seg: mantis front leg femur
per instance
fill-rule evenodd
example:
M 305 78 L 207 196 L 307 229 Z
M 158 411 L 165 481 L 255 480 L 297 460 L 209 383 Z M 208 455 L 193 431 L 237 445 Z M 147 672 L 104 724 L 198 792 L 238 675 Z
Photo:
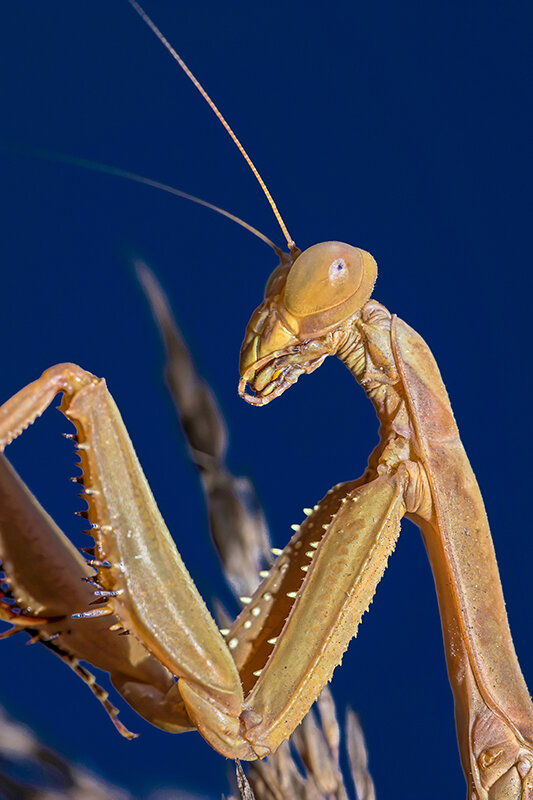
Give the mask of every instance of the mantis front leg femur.
M 471 798 L 502 800 L 531 790 L 533 708 L 519 668 L 508 627 L 494 553 L 481 497 L 463 448 L 438 369 L 426 344 L 412 329 L 370 298 L 376 275 L 375 261 L 368 253 L 341 243 L 327 242 L 284 258 L 268 283 L 265 298 L 249 323 L 241 354 L 241 396 L 259 406 L 281 395 L 300 375 L 315 370 L 329 354 L 338 354 L 373 402 L 380 421 L 380 441 L 362 478 L 336 486 L 306 517 L 228 631 L 221 635 L 192 581 L 161 518 L 118 411 L 104 383 L 75 365 L 58 365 L 18 393 L 0 409 L 0 442 L 3 448 L 46 408 L 56 393 L 63 392 L 62 411 L 75 424 L 91 531 L 95 539 L 96 605 L 56 590 L 4 533 L 7 521 L 1 518 L 3 570 L 13 572 L 22 602 L 16 612 L 4 608 L 3 615 L 21 626 L 53 634 L 60 650 L 108 669 L 118 690 L 143 716 L 167 730 L 178 731 L 196 727 L 215 748 L 228 757 L 250 759 L 269 755 L 288 737 L 331 676 L 371 600 L 398 537 L 404 514 L 421 527 L 436 581 L 450 677 L 455 696 L 459 742 Z M 18 524 L 19 536 L 28 538 L 26 557 L 44 546 L 54 546 L 56 570 L 63 572 L 67 589 L 74 557 L 60 534 L 41 513 L 31 525 Z M 20 491 L 17 520 L 35 517 L 35 500 Z M 127 629 L 145 657 L 123 649 L 119 629 Z

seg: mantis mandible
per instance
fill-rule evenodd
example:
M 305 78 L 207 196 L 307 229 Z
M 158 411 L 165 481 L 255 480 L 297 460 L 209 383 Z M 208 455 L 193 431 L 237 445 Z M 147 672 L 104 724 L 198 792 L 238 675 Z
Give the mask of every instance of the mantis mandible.
M 303 391 L 303 390 L 302 389 L 302 391 Z

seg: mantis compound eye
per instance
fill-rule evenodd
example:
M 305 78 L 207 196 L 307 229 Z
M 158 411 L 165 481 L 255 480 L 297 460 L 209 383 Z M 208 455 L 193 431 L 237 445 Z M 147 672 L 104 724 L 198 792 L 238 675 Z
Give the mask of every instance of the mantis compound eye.
M 369 298 L 377 275 L 376 263 L 370 254 L 363 250 L 341 242 L 323 242 L 307 249 L 296 259 L 287 277 L 284 296 L 284 305 L 289 314 L 297 318 L 302 330 L 310 332 L 328 328 L 341 322 L 360 309 Z

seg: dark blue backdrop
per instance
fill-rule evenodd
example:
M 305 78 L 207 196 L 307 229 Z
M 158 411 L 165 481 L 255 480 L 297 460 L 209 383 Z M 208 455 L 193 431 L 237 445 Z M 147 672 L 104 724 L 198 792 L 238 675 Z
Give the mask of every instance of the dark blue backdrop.
M 375 296 L 424 335 L 439 362 L 491 519 L 514 638 L 526 678 L 533 684 L 530 590 L 533 547 L 528 519 L 530 489 L 530 212 L 525 203 L 531 181 L 530 128 L 525 109 L 529 86 L 531 13 L 529 2 L 358 2 L 179 3 L 146 0 L 146 8 L 211 92 L 255 158 L 300 248 L 325 239 L 344 239 L 372 251 L 381 267 Z M 7 397 L 54 362 L 72 360 L 108 379 L 165 517 L 205 598 L 221 593 L 220 574 L 208 540 L 204 510 L 194 473 L 188 465 L 161 378 L 161 350 L 145 302 L 121 254 L 132 246 L 148 258 L 164 282 L 195 355 L 218 394 L 232 431 L 231 467 L 254 478 L 278 544 L 285 542 L 303 507 L 314 503 L 333 483 L 360 475 L 377 437 L 372 409 L 345 369 L 333 360 L 265 410 L 248 407 L 236 396 L 238 351 L 245 325 L 275 260 L 265 247 L 231 223 L 154 190 L 63 165 L 0 152 L 2 176 L 2 397 Z M 233 210 L 281 242 L 281 237 L 257 185 L 202 100 L 126 2 L 19 2 L 2 7 L 2 138 L 120 166 L 178 186 Z M 361 712 L 379 798 L 447 800 L 464 796 L 433 584 L 418 532 L 407 523 L 377 596 L 332 683 L 336 698 Z M 148 726 L 125 707 L 121 719 L 143 735 L 132 744 L 122 740 L 79 680 L 43 649 L 26 647 L 16 639 L 0 643 L 0 701 L 68 757 L 87 764 L 136 791 L 176 783 L 216 797 L 224 787 L 225 763 L 195 734 L 173 737 Z M 13 460 L 66 532 L 78 531 L 70 446 L 57 435 L 67 427 L 54 411 L 9 449 Z

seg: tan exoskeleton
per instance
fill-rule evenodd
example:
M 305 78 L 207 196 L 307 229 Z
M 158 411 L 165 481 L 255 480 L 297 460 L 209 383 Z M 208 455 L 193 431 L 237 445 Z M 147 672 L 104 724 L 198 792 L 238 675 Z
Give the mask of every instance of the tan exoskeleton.
M 110 672 L 115 687 L 138 712 L 160 728 L 175 732 L 196 727 L 213 747 L 230 758 L 255 759 L 271 754 L 294 730 L 332 674 L 370 603 L 398 536 L 404 515 L 421 527 L 436 582 L 450 678 L 455 697 L 457 729 L 470 800 L 533 798 L 533 707 L 517 661 L 509 631 L 494 552 L 481 496 L 460 439 L 440 373 L 427 345 L 411 328 L 370 297 L 376 277 L 376 262 L 366 251 L 338 242 L 319 243 L 300 253 L 283 227 L 290 247 L 267 284 L 266 296 L 249 323 L 241 353 L 239 393 L 249 402 L 263 406 L 335 353 L 345 363 L 373 403 L 380 421 L 380 441 L 362 478 L 336 486 L 308 514 L 278 558 L 229 630 L 221 634 L 195 587 L 162 520 L 117 409 L 103 381 L 73 364 L 55 365 L 0 407 L 0 448 L 4 448 L 46 409 L 58 392 L 63 394 L 61 409 L 74 424 L 95 551 L 88 565 L 64 537 L 4 460 L 0 464 L 0 545 L 3 570 L 12 587 L 12 603 L 0 605 L 0 616 L 35 635 L 83 674 L 76 660 L 80 658 Z
M 455 697 L 457 729 L 463 766 L 469 786 L 468 798 L 533 798 L 533 708 L 511 641 L 494 551 L 481 495 L 462 445 L 438 367 L 427 345 L 415 331 L 377 302 L 368 299 L 376 273 L 375 263 L 367 252 L 335 241 L 314 245 L 274 276 L 263 303 L 251 318 L 241 356 L 241 394 L 252 403 L 263 404 L 282 394 L 301 374 L 315 370 L 327 355 L 337 354 L 371 398 L 380 421 L 380 440 L 361 479 L 336 486 L 314 510 L 287 546 L 275 569 L 296 560 L 306 572 L 280 639 L 266 666 L 268 671 L 277 660 L 280 678 L 273 697 L 266 683 L 256 685 L 244 706 L 278 706 L 272 730 L 282 727 L 296 710 L 298 689 L 305 683 L 315 692 L 340 659 L 347 641 L 368 605 L 397 538 L 403 514 L 420 526 L 435 578 L 444 635 L 449 676 Z M 298 677 L 282 667 L 282 659 L 311 648 L 310 639 L 315 648 Z M 268 587 L 265 583 L 251 600 L 256 603 Z M 242 627 L 231 629 L 241 647 Z M 244 394 L 246 381 L 256 392 L 252 397 Z M 311 549 L 314 535 L 320 540 L 314 555 Z

